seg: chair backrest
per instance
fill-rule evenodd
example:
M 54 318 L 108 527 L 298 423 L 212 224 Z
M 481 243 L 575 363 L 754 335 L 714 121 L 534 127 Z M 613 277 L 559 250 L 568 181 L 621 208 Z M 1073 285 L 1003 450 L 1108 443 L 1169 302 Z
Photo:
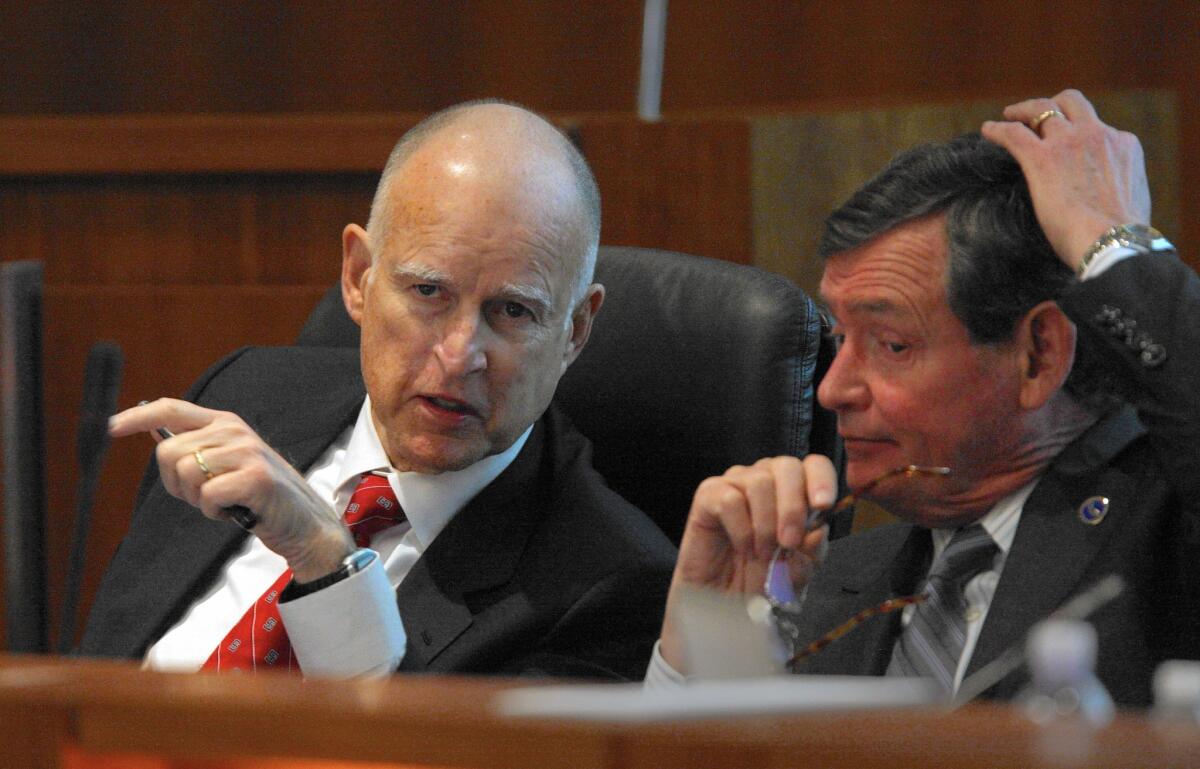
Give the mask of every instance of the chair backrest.
M 765 456 L 818 452 L 839 458 L 833 417 L 815 405 L 814 382 L 832 356 L 822 333 L 823 318 L 812 300 L 788 279 L 752 267 L 683 254 L 639 248 L 602 246 L 596 266 L 596 281 L 606 286 L 606 298 L 586 348 L 560 382 L 555 400 L 594 445 L 593 463 L 613 488 L 648 514 L 677 544 L 698 482 L 735 464 L 749 464 Z M 298 338 L 298 344 L 358 345 L 358 329 L 345 313 L 336 285 L 315 309 Z

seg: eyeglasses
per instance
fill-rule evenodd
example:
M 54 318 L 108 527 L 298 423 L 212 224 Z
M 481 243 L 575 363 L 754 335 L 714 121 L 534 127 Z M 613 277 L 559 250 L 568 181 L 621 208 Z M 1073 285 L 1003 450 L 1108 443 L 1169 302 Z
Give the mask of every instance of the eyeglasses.
M 802 608 L 792 585 L 789 565 L 791 549 L 777 547 L 769 563 L 763 589 L 763 594 L 776 625 L 793 652 L 786 662 L 787 669 L 794 670 L 796 663 L 813 655 L 863 622 L 875 616 L 923 602 L 927 598 L 923 594 L 889 599 L 875 606 L 863 610 L 800 650 L 794 648 L 799 637 L 799 628 L 794 617 Z M 867 482 L 857 492 L 845 495 L 831 507 L 813 512 L 807 523 L 808 531 L 814 530 L 825 524 L 832 516 L 845 510 L 854 504 L 860 496 L 873 490 L 878 484 L 895 477 L 911 478 L 916 476 L 943 477 L 951 473 L 950 468 L 937 466 L 903 465 L 892 469 Z

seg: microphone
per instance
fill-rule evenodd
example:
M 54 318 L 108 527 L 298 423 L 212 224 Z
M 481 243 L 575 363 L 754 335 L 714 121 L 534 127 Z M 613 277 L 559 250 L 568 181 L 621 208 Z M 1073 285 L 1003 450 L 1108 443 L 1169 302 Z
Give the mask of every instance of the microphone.
M 80 472 L 76 489 L 76 512 L 58 643 L 58 654 L 68 654 L 73 644 L 80 589 L 86 556 L 86 546 L 90 525 L 91 512 L 105 454 L 109 444 L 108 421 L 115 411 L 122 370 L 122 355 L 119 347 L 112 343 L 100 342 L 91 347 L 86 361 L 80 422 L 77 434 L 77 458 Z

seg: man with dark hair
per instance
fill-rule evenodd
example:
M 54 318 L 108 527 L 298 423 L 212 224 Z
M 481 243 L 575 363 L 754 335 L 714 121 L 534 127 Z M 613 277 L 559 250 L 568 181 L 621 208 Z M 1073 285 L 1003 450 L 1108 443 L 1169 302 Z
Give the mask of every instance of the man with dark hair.
M 1011 341 L 1019 318 L 1041 301 L 1058 299 L 1076 280 L 1076 273 L 1056 255 L 1038 223 L 1021 168 L 1009 151 L 977 134 L 968 134 L 944 143 L 921 145 L 900 154 L 878 175 L 829 216 L 817 253 L 823 260 L 855 249 L 902 224 L 937 214 L 944 215 L 948 257 L 945 279 L 946 302 L 974 344 L 995 344 Z M 1095 352 L 1091 346 L 1079 345 L 1065 385 L 1078 401 L 1091 402 L 1100 410 L 1116 405 L 1097 379 L 1108 367 L 1094 362 Z
M 543 119 L 513 105 L 482 101 L 435 114 L 400 141 L 384 169 L 366 228 L 350 224 L 343 231 L 342 293 L 348 313 L 361 327 L 361 349 L 285 348 L 241 350 L 209 370 L 184 401 L 164 399 L 118 413 L 111 422 L 112 435 L 159 434 L 156 460 L 141 488 L 133 526 L 106 573 L 81 645 L 84 654 L 144 658 L 149 667 L 178 670 L 299 668 L 307 675 L 346 676 L 412 671 L 640 678 L 656 632 L 674 553 L 664 535 L 642 514 L 609 489 L 590 465 L 590 446 L 550 403 L 560 377 L 583 349 L 605 293 L 592 279 L 599 238 L 599 196 L 588 166 L 566 138 Z
M 845 481 L 850 490 L 882 504 L 903 521 L 825 544 L 826 529 L 808 530 L 809 512 L 832 507 L 837 487 L 834 469 L 825 457 L 774 457 L 703 482 L 696 494 L 682 544 L 660 646 L 647 679 L 675 678 L 686 671 L 682 640 L 671 608 L 683 584 L 758 594 L 777 549 L 783 547 L 793 580 L 807 591 L 795 620 L 800 648 L 861 611 L 894 597 L 924 592 L 926 602 L 870 620 L 802 663 L 806 673 L 931 676 L 949 696 L 971 674 L 1022 640 L 1032 625 L 1110 573 L 1124 577 L 1125 591 L 1092 617 L 1099 637 L 1098 674 L 1120 704 L 1148 704 L 1152 670 L 1163 659 L 1200 656 L 1200 473 L 1196 473 L 1200 406 L 1195 379 L 1200 359 L 1200 282 L 1148 222 L 1151 208 L 1137 138 L 1104 125 L 1081 93 L 1067 92 L 1010 106 L 1003 121 L 984 124 L 982 134 L 906 151 L 830 216 L 820 250 L 826 262 L 822 285 L 840 347 L 819 388 L 820 403 L 836 412 L 846 452 Z M 1028 681 L 1026 671 L 1015 671 L 988 689 L 986 696 L 1009 699 Z

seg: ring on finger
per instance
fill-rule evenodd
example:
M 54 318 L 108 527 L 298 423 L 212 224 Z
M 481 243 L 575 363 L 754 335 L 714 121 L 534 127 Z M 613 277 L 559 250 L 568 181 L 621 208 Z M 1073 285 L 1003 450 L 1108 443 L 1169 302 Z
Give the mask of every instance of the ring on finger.
M 193 456 L 196 462 L 204 474 L 206 479 L 211 481 L 215 476 L 215 474 L 208 465 L 200 449 L 193 450 Z
M 1066 116 L 1058 109 L 1048 109 L 1037 116 L 1030 122 L 1030 129 L 1040 136 L 1040 127 L 1044 121 L 1052 117 L 1058 117 L 1065 120 Z

